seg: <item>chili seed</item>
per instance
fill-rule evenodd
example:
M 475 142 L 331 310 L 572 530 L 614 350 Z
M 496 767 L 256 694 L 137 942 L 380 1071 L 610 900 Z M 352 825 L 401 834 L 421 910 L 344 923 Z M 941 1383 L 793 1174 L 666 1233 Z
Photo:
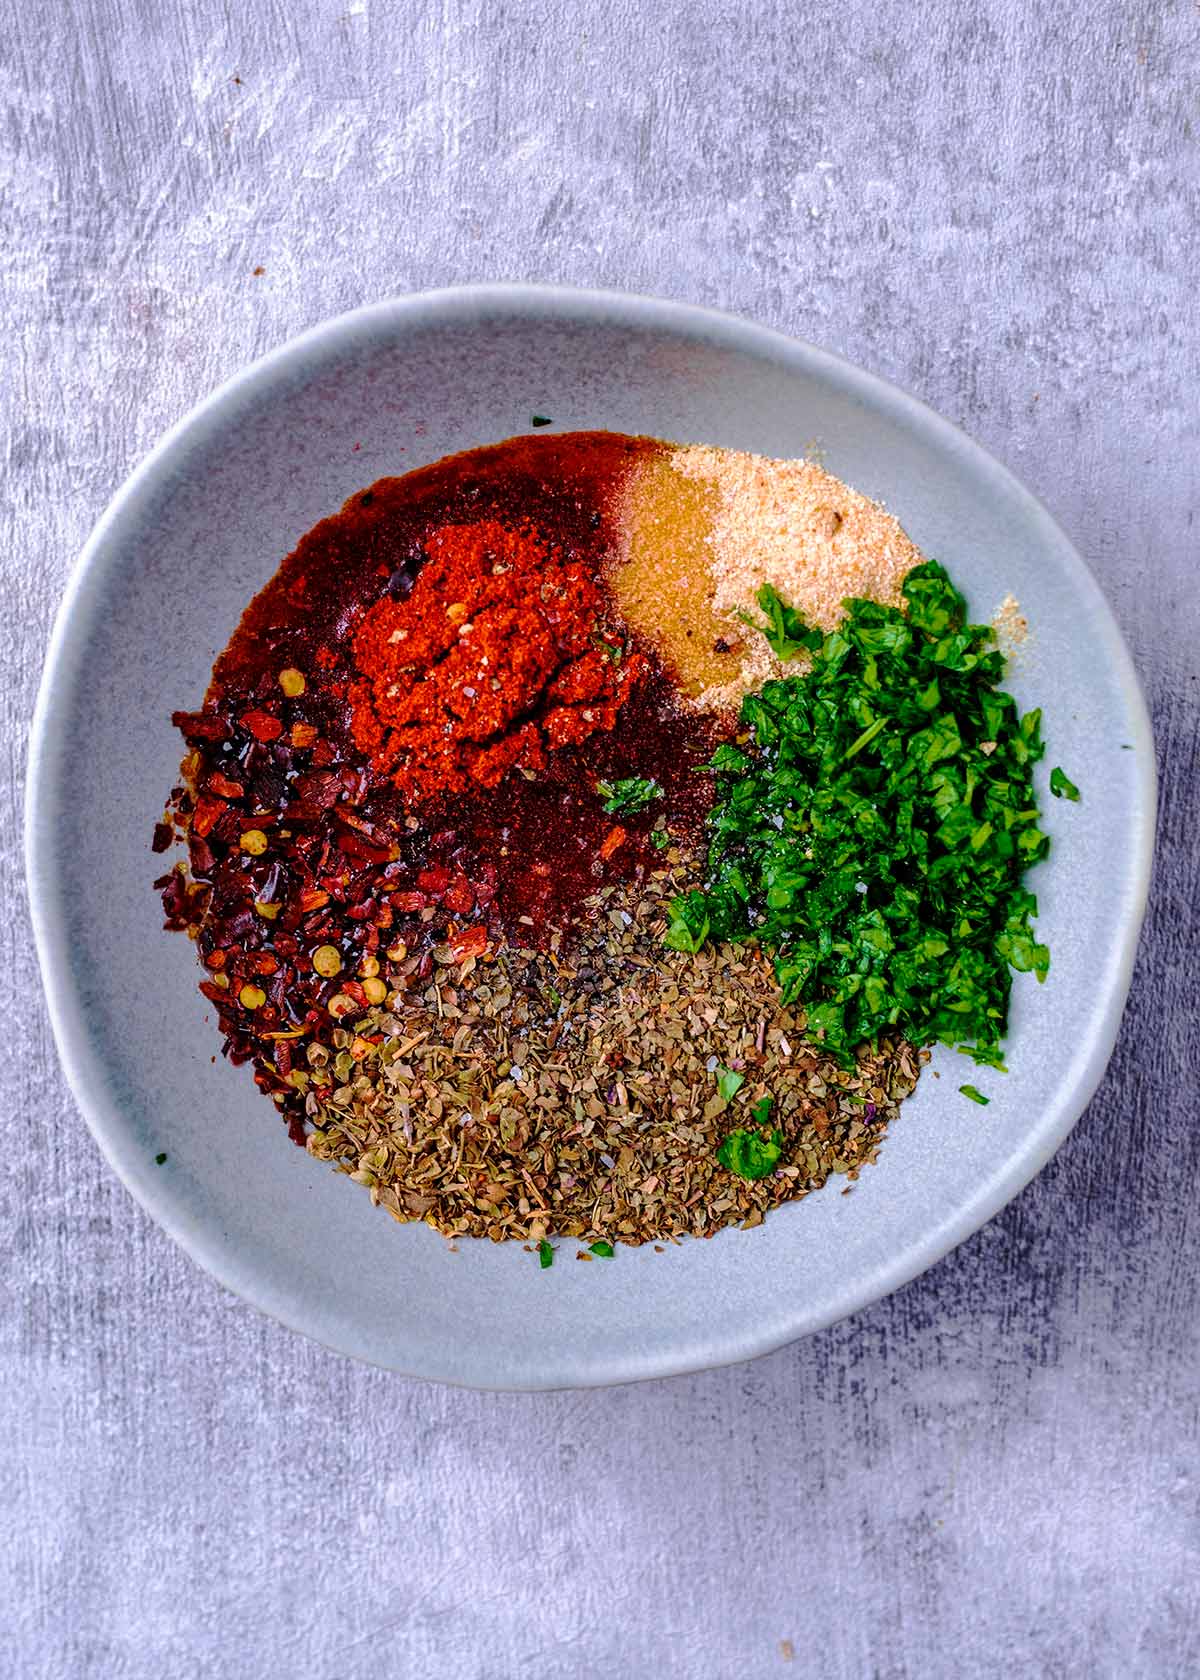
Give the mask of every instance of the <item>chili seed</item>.
M 369 977 L 362 982 L 362 989 L 367 999 L 371 1004 L 376 1005 L 383 1003 L 387 995 L 387 988 L 385 983 L 379 978 Z
M 251 984 L 242 985 L 239 995 L 239 1001 L 247 1010 L 255 1010 L 266 1002 L 266 993 L 258 986 Z
M 287 667 L 280 671 L 278 679 L 280 687 L 285 695 L 290 698 L 294 698 L 304 693 L 306 686 L 306 680 L 302 672 L 293 667 Z
M 319 947 L 314 951 L 312 961 L 314 970 L 324 978 L 332 978 L 340 972 L 342 967 L 341 954 L 336 946 L 328 944 Z
M 239 843 L 241 850 L 249 855 L 256 856 L 262 855 L 266 851 L 268 844 L 267 836 L 262 830 L 255 828 L 247 829 L 241 836 Z

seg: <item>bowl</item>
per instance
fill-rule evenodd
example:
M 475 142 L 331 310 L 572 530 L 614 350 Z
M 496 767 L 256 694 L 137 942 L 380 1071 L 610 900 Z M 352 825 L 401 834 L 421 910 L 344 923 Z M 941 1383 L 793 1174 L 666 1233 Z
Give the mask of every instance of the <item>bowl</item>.
M 1126 996 L 1147 891 L 1155 800 L 1152 735 L 1131 661 L 1097 583 L 1049 514 L 986 452 L 909 395 L 820 350 L 727 315 L 637 296 L 489 285 L 402 298 L 358 310 L 308 332 L 235 377 L 172 429 L 118 492 L 83 550 L 54 629 L 32 735 L 27 831 L 32 916 L 55 1034 L 76 1100 L 108 1160 L 146 1210 L 206 1269 L 257 1307 L 335 1349 L 409 1374 L 473 1386 L 521 1389 L 608 1384 L 745 1360 L 827 1325 L 913 1278 L 984 1223 L 1028 1182 L 1072 1128 L 1104 1073 Z M 758 1230 L 619 1252 L 611 1263 L 541 1267 L 520 1244 L 447 1243 L 426 1226 L 397 1227 L 353 1185 L 295 1147 L 248 1073 L 223 1061 L 188 941 L 163 934 L 149 837 L 181 755 L 170 711 L 195 705 L 244 606 L 306 530 L 372 480 L 529 429 L 535 413 L 562 430 L 604 428 L 790 457 L 816 450 L 827 468 L 892 509 L 924 552 L 945 562 L 983 620 L 1012 592 L 1032 627 L 1008 678 L 1021 706 L 1042 706 L 1050 765 L 1061 764 L 1083 792 L 1080 804 L 1044 799 L 1053 853 L 1034 878 L 1053 967 L 1043 988 L 1024 975 L 1015 981 L 1007 1076 L 988 1075 L 989 1107 L 974 1107 L 956 1089 L 978 1075 L 962 1057 L 941 1049 L 853 1195 L 829 1188 L 771 1214 Z

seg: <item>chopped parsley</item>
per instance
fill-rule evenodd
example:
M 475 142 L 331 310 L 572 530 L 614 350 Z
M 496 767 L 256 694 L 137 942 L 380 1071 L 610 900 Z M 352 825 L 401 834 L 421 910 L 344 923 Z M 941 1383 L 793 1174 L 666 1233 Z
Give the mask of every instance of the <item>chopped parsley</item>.
M 531 417 L 531 423 L 533 427 L 538 428 L 552 424 L 551 418 L 540 414 L 533 414 Z
M 987 1065 L 999 1065 L 1014 968 L 1046 978 L 1050 952 L 1033 934 L 1036 900 L 1023 884 L 1025 870 L 1047 854 L 1031 771 L 1044 752 L 1037 710 L 1020 717 L 1013 698 L 999 687 L 1006 666 L 990 628 L 967 623 L 965 602 L 939 563 L 914 567 L 903 584 L 907 610 L 850 599 L 844 621 L 830 633 L 811 631 L 775 595 L 760 594 L 771 643 L 812 652 L 810 671 L 768 683 L 741 705 L 746 743 L 718 748 L 708 768 L 717 777 L 705 885 L 671 901 L 666 943 L 678 950 L 697 951 L 707 939 L 755 940 L 772 953 L 785 1003 L 805 1006 L 809 1031 L 848 1067 L 858 1045 L 896 1029 L 918 1046 L 943 1039 Z
M 703 894 L 694 892 L 672 901 L 668 907 L 668 927 L 663 936 L 664 944 L 682 952 L 693 954 L 701 950 L 711 931 L 709 917 L 704 911 Z
M 977 1104 L 985 1106 L 990 1102 L 989 1098 L 983 1094 L 973 1084 L 965 1084 L 959 1087 L 959 1092 Z
M 782 1134 L 777 1130 L 764 1138 L 759 1132 L 739 1127 L 726 1137 L 717 1152 L 719 1163 L 743 1179 L 754 1180 L 766 1177 L 776 1168 L 782 1152 Z
M 589 1252 L 597 1257 L 614 1258 L 614 1246 L 609 1242 L 602 1239 L 590 1245 Z
M 537 1247 L 540 1267 L 545 1270 L 553 1265 L 554 1249 L 548 1240 L 544 1238 L 539 1241 Z
M 1051 770 L 1049 783 L 1051 794 L 1056 797 L 1064 797 L 1071 801 L 1078 802 L 1080 798 L 1080 793 L 1078 788 L 1066 775 L 1060 767 L 1056 766 Z
M 610 813 L 624 813 L 635 812 L 664 797 L 664 791 L 656 779 L 631 777 L 611 781 L 597 781 L 596 792 L 602 798 L 604 811 Z
M 714 1071 L 716 1076 L 718 1094 L 725 1103 L 729 1103 L 745 1082 L 745 1075 L 718 1063 Z
M 668 831 L 655 829 L 650 836 L 651 843 L 658 849 L 663 850 L 668 849 L 671 844 L 671 837 Z
M 738 615 L 750 628 L 758 630 L 764 635 L 773 651 L 781 661 L 788 661 L 806 653 L 813 653 L 821 647 L 822 633 L 808 626 L 800 613 L 787 606 L 770 584 L 764 584 L 755 597 L 768 622 L 761 624 L 744 612 Z
M 165 1164 L 168 1158 L 168 1154 L 165 1152 L 161 1152 L 155 1155 L 155 1164 L 159 1166 Z

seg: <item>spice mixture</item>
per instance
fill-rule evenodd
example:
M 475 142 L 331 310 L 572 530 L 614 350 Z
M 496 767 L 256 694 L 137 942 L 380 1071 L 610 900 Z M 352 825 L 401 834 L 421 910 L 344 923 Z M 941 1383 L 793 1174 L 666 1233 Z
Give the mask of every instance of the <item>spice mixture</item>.
M 931 1016 L 898 992 L 888 1005 L 880 988 L 889 934 L 837 943 L 841 878 L 822 842 L 838 759 L 812 755 L 804 795 L 771 712 L 829 704 L 807 685 L 843 680 L 857 800 L 879 797 L 897 746 L 958 671 L 955 706 L 1011 721 L 991 692 L 1003 664 L 978 627 L 962 627 L 955 592 L 913 617 L 911 663 L 884 661 L 908 633 L 899 602 L 921 559 L 890 516 L 813 466 L 588 433 L 519 438 L 371 486 L 309 532 L 245 613 L 199 710 L 174 714 L 189 751 L 152 845 L 161 853 L 182 838 L 188 855 L 159 880 L 168 924 L 193 936 L 229 1058 L 250 1064 L 299 1143 L 348 1174 L 398 1220 L 421 1219 L 446 1233 L 535 1242 L 547 1266 L 554 1234 L 588 1239 L 598 1256 L 612 1247 L 760 1223 L 765 1211 L 874 1160 L 885 1127 L 915 1083 Z M 963 743 L 937 723 L 941 769 L 912 792 L 907 821 L 925 837 L 907 853 L 854 864 L 883 883 L 969 843 L 996 862 L 980 891 L 1013 892 L 1026 857 L 939 818 Z M 1032 795 L 1001 791 L 983 743 L 958 783 L 962 809 L 1006 811 Z M 890 618 L 848 643 L 838 629 L 849 593 Z M 1001 1006 L 1017 932 L 997 968 L 991 921 L 975 929 Z M 1015 789 L 1024 773 L 1019 733 L 997 758 Z M 940 963 L 951 974 L 965 929 L 951 927 Z M 898 877 L 890 915 L 922 902 Z
M 723 449 L 689 445 L 635 463 L 623 489 L 621 552 L 615 575 L 616 594 L 631 623 L 648 638 L 679 673 L 687 691 L 706 709 L 728 709 L 783 669 L 763 638 L 745 633 L 744 618 L 765 583 L 814 626 L 830 631 L 840 621 L 847 596 L 898 606 L 902 579 L 923 558 L 893 516 L 810 461 L 784 461 Z
M 917 1080 L 916 1054 L 906 1044 L 886 1042 L 847 1070 L 804 1038 L 804 1014 L 783 1005 L 769 962 L 757 949 L 724 945 L 689 956 L 662 947 L 667 901 L 693 876 L 696 859 L 673 850 L 644 883 L 607 887 L 582 906 L 584 930 L 568 954 L 511 948 L 486 961 L 461 964 L 444 948 L 427 983 L 404 977 L 398 1007 L 376 1009 L 334 1035 L 333 1046 L 313 1045 L 295 1079 L 313 1124 L 309 1152 L 337 1162 L 398 1220 L 422 1219 L 448 1234 L 539 1240 L 549 1234 L 630 1241 L 706 1234 L 725 1223 L 760 1224 L 764 1211 L 874 1160 L 886 1123 Z M 781 1139 L 770 1174 L 755 1180 L 728 1171 L 717 1158 L 721 1142 L 765 1101 Z

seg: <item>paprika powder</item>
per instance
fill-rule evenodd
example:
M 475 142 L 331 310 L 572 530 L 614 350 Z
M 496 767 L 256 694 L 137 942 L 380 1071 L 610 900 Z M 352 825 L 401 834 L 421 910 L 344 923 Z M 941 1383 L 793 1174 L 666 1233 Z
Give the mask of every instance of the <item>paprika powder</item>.
M 605 603 L 593 570 L 531 525 L 485 520 L 437 527 L 423 544 L 427 558 L 401 595 L 386 594 L 369 609 L 354 639 L 355 678 L 350 685 L 353 742 L 410 802 L 497 785 L 512 770 L 544 771 L 548 753 L 613 727 L 618 711 L 648 666 L 643 655 L 625 650 L 623 633 L 605 625 Z

